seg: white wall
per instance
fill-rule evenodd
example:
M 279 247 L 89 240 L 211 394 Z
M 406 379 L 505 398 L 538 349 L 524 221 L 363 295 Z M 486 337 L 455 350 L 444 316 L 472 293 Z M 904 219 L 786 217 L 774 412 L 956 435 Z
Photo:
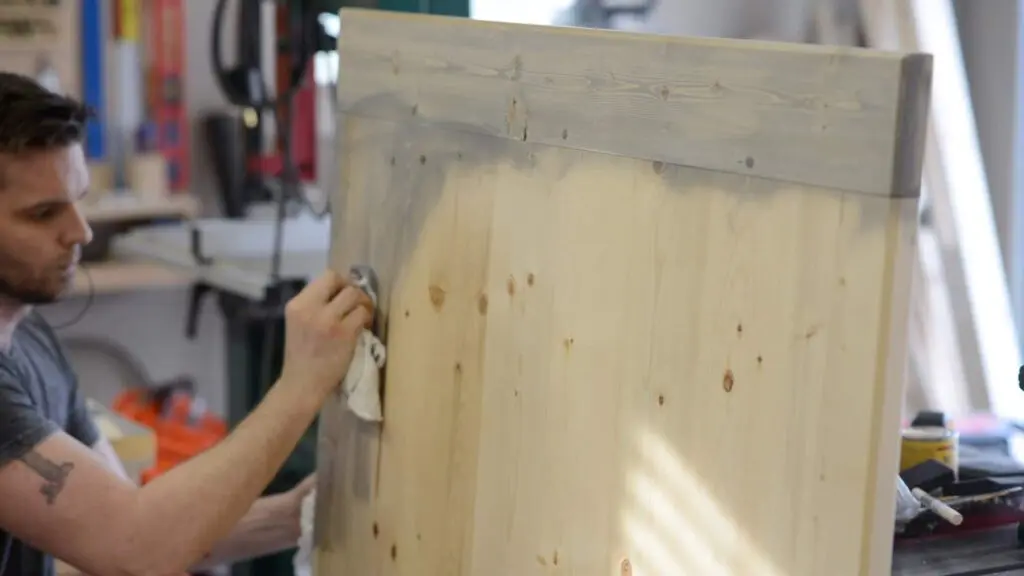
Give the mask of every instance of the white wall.
M 801 41 L 807 28 L 807 13 L 816 0 L 656 0 L 650 18 L 638 26 L 630 24 L 630 28 L 661 34 L 696 36 L 775 38 L 782 40 Z M 561 10 L 573 4 L 573 0 L 520 0 L 516 2 L 505 0 L 471 0 L 471 13 L 474 18 L 532 24 L 549 24 Z M 606 1 L 608 5 L 633 4 L 628 2 Z M 829 0 L 839 2 L 848 2 L 851 0 Z
M 644 28 L 648 31 L 664 34 L 748 38 L 758 37 L 801 42 L 807 29 L 807 13 L 814 0 L 659 0 Z
M 1024 96 L 1022 71 L 1024 48 L 1021 43 L 1021 0 L 955 0 L 966 68 L 971 87 L 971 92 L 981 151 L 983 156 L 1000 246 L 1010 286 L 1018 330 L 1024 329 L 1024 225 L 1024 200 L 1021 196 L 1021 155 L 1024 151 L 1024 141 L 1020 133 L 1024 128 L 1020 98 Z
M 1016 91 L 1018 71 L 1017 55 L 1018 17 L 1018 0 L 957 0 L 955 4 L 962 44 L 965 65 L 971 85 L 971 94 L 1001 248 L 1008 268 L 1013 256 L 1024 256 L 1012 254 L 1011 227 L 1013 211 L 1013 187 Z

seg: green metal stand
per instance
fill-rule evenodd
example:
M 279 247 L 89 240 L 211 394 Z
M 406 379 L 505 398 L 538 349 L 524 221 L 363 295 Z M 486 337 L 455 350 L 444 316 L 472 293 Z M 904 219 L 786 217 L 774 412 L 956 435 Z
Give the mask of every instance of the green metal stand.
M 379 0 L 378 8 L 384 10 L 433 14 L 466 17 L 470 16 L 470 0 Z

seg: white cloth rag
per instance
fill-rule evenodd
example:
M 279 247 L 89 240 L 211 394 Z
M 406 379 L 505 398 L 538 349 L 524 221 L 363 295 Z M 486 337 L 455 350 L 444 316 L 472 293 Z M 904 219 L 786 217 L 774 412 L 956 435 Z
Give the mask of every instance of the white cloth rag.
M 361 419 L 372 422 L 380 422 L 383 418 L 380 385 L 380 369 L 384 366 L 386 359 L 386 351 L 382 342 L 369 330 L 364 330 L 360 336 L 348 371 L 342 385 L 341 390 L 347 401 L 348 408 Z
M 904 526 L 920 514 L 924 508 L 903 480 L 897 474 L 896 483 L 897 483 L 896 502 L 895 525 L 897 533 L 902 533 Z
M 295 576 L 312 576 L 314 519 L 316 495 L 315 489 L 310 491 L 302 500 L 300 512 L 300 536 L 298 542 L 298 550 L 293 558 L 293 571 Z

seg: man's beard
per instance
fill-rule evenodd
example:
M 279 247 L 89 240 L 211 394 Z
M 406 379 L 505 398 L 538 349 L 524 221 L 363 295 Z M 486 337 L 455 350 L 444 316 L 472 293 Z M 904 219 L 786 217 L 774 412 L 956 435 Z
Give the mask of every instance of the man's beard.
M 42 288 L 26 286 L 23 284 L 15 284 L 0 276 L 0 296 L 13 300 L 24 305 L 42 305 L 52 303 L 58 299 L 60 294 Z

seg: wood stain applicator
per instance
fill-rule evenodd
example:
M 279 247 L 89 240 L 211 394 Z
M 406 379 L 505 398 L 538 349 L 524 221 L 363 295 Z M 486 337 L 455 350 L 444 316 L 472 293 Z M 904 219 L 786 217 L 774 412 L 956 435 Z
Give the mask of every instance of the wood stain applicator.
M 380 371 L 386 362 L 386 350 L 383 344 L 371 330 L 365 329 L 360 335 L 349 369 L 343 381 L 340 392 L 346 399 L 347 407 L 360 419 L 370 422 L 381 422 L 383 418 L 380 388 Z M 378 303 L 379 282 L 375 273 L 369 266 L 352 266 L 350 273 L 353 284 L 362 289 L 371 299 L 375 307 Z
M 364 329 L 360 335 L 348 370 L 338 391 L 345 399 L 347 408 L 363 421 L 372 422 L 381 422 L 383 418 L 380 390 L 380 371 L 385 362 L 386 354 L 384 345 L 370 329 Z M 314 538 L 317 490 L 313 489 L 302 499 L 300 513 L 300 534 L 297 544 L 297 551 L 292 560 L 293 571 L 296 576 L 313 576 Z M 374 271 L 369 266 L 353 266 L 350 271 L 350 277 L 353 284 L 361 289 L 369 296 L 375 308 L 378 303 L 379 281 Z

